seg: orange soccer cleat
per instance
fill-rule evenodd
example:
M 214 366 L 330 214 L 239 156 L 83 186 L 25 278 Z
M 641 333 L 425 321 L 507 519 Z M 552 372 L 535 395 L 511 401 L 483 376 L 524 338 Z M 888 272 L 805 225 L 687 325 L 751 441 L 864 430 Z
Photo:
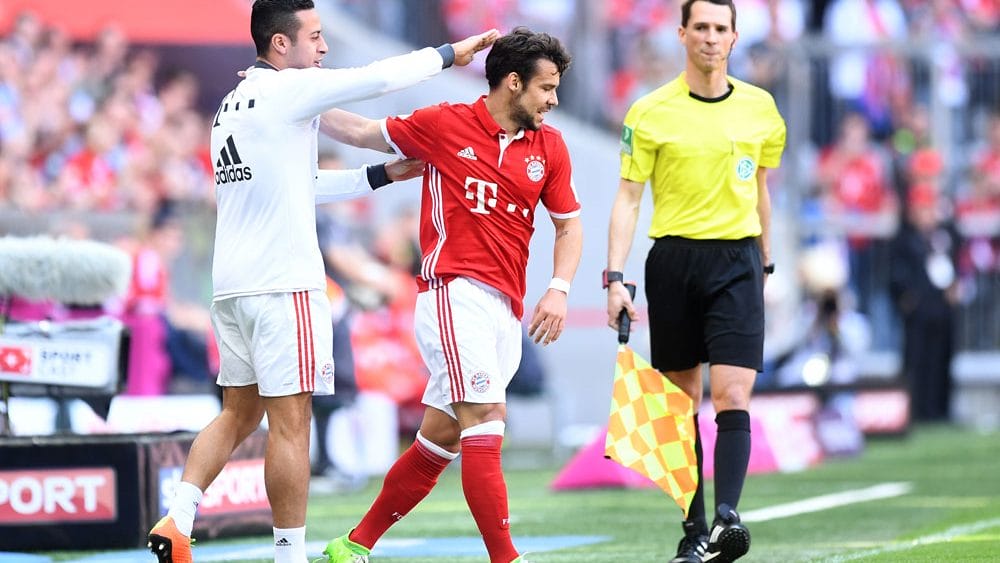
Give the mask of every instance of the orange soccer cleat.
M 158 521 L 151 530 L 148 536 L 148 546 L 154 555 L 156 555 L 159 563 L 193 563 L 190 537 L 182 534 L 177 528 L 171 517 L 165 516 Z

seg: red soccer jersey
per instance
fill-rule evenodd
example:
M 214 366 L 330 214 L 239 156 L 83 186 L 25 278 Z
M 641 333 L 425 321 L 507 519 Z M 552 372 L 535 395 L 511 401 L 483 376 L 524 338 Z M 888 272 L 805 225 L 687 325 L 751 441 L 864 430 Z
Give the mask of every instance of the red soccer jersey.
M 408 116 L 386 119 L 386 137 L 400 155 L 418 158 L 427 162 L 423 183 L 420 228 L 422 267 L 417 279 L 420 291 L 446 283 L 458 276 L 466 276 L 490 285 L 510 297 L 512 310 L 518 318 L 522 317 L 526 266 L 535 208 L 540 200 L 554 218 L 569 218 L 579 215 L 580 205 L 572 184 L 570 161 L 565 143 L 557 130 L 546 125 L 537 131 L 523 130 L 513 137 L 506 134 L 489 113 L 483 97 L 473 104 L 442 104 L 421 109 Z

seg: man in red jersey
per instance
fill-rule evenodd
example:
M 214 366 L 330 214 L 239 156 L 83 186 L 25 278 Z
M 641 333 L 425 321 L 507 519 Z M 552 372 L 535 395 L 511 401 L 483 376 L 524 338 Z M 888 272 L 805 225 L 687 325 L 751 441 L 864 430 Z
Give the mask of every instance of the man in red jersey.
M 519 362 L 526 266 L 535 208 L 542 201 L 556 228 L 552 282 L 533 310 L 528 334 L 544 345 L 556 340 L 562 331 L 567 308 L 567 295 L 582 252 L 580 205 L 573 188 L 568 150 L 558 130 L 543 124 L 544 114 L 558 104 L 556 90 L 571 58 L 555 37 L 519 28 L 496 41 L 485 63 L 490 92 L 472 104 L 443 104 L 418 110 L 409 116 L 362 122 L 352 139 L 346 122 L 356 116 L 331 114 L 323 117 L 342 121 L 337 128 L 354 143 L 425 161 L 420 228 L 422 267 L 417 279 L 420 290 L 415 313 L 415 333 L 431 377 L 422 400 L 427 407 L 414 443 L 389 470 L 378 498 L 353 531 L 330 542 L 325 552 L 333 563 L 364 563 L 377 540 L 430 492 L 443 469 L 462 451 L 462 487 L 470 509 L 482 535 L 492 563 L 522 561 L 510 538 L 506 487 L 501 468 L 501 447 L 505 425 L 505 390 Z

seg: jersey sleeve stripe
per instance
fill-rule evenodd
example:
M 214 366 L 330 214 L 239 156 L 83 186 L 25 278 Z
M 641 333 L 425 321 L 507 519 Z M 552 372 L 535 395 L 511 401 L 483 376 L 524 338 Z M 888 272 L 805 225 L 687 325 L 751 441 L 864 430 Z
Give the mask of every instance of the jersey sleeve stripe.
M 568 213 L 554 213 L 550 212 L 550 217 L 558 219 L 568 219 L 572 218 L 577 217 L 581 214 L 581 209 L 576 210 Z
M 435 270 L 442 251 L 443 246 L 447 238 L 447 233 L 444 218 L 441 183 L 442 179 L 440 171 L 428 163 L 427 167 L 428 183 L 428 191 L 432 201 L 431 218 L 438 236 L 437 242 L 433 250 L 425 256 L 422 265 L 422 275 L 429 283 L 436 278 Z
M 385 140 L 392 148 L 396 155 L 400 156 L 402 158 L 406 157 L 402 150 L 400 148 L 392 139 L 388 131 L 387 123 L 387 119 L 381 119 L 379 123 L 383 136 Z

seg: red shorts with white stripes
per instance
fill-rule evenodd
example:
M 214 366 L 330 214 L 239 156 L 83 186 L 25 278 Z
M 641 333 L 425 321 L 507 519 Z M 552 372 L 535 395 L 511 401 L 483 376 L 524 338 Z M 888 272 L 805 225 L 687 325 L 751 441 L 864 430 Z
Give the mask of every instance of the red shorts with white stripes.
M 211 310 L 212 322 L 219 348 L 221 363 L 217 383 L 221 386 L 242 386 L 257 384 L 260 396 L 286 396 L 306 392 L 321 394 L 334 394 L 334 367 L 332 357 L 332 325 L 329 301 L 324 292 L 314 290 L 285 293 L 274 293 L 233 297 L 213 302 Z
M 423 398 L 423 403 L 455 416 L 451 404 L 459 402 L 482 403 L 505 403 L 505 391 L 517 368 L 521 355 L 521 324 L 512 312 L 508 296 L 485 284 L 465 277 L 458 277 L 446 284 L 420 293 L 417 299 L 414 322 L 416 339 L 430 376 Z

